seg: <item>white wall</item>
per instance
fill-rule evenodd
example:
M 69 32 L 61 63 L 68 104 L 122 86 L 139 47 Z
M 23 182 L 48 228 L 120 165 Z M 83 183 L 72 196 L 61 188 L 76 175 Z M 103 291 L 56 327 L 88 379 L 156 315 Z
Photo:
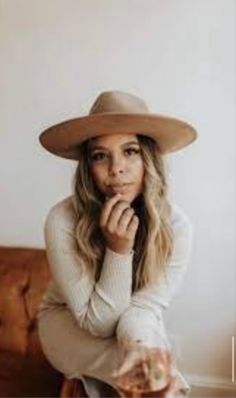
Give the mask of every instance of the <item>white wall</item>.
M 165 316 L 169 332 L 175 339 L 180 353 L 181 369 L 190 374 L 218 381 L 231 382 L 231 337 L 235 331 L 235 149 L 235 0 L 98 0 L 43 0 L 39 1 L 23 0 L 0 0 L 0 52 L 1 56 L 0 91 L 1 126 L 0 145 L 0 176 L 1 180 L 0 215 L 1 220 L 0 245 L 44 247 L 43 224 L 47 212 L 53 204 L 71 193 L 71 181 L 76 162 L 56 157 L 43 150 L 38 141 L 39 133 L 48 126 L 65 119 L 85 114 L 100 91 L 111 89 L 127 90 L 144 98 L 152 111 L 184 118 L 195 125 L 199 132 L 199 138 L 194 144 L 170 156 L 171 174 L 171 193 L 179 205 L 183 207 L 193 222 L 195 232 L 192 259 L 184 287 Z

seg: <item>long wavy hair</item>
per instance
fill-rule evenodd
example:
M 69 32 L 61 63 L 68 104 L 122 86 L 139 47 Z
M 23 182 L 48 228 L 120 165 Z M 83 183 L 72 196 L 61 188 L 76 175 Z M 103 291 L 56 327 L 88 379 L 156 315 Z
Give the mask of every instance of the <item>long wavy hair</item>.
M 143 192 L 132 202 L 132 206 L 138 216 L 140 221 L 136 234 L 134 243 L 133 272 L 133 281 L 132 290 L 133 292 L 141 288 L 154 283 L 161 283 L 165 274 L 173 249 L 174 240 L 173 231 L 171 224 L 171 207 L 168 200 L 167 165 L 166 160 L 161 154 L 158 144 L 151 138 L 139 133 L 137 136 L 144 165 L 144 177 Z M 81 265 L 82 273 L 89 268 L 94 274 L 96 282 L 100 274 L 105 252 L 106 244 L 99 226 L 99 221 L 101 209 L 104 203 L 104 195 L 99 191 L 94 182 L 89 167 L 89 141 L 87 140 L 78 146 L 78 156 L 79 161 L 75 172 L 72 184 L 73 184 L 74 202 L 77 214 L 77 219 L 75 231 L 76 240 L 78 247 L 78 254 Z

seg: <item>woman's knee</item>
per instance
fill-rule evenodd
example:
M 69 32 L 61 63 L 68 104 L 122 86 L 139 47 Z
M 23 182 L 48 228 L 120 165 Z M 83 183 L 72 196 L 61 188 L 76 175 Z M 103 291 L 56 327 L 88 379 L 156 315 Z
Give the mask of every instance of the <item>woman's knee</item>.
M 64 374 L 69 378 L 74 377 L 79 377 L 79 375 L 84 373 L 91 374 L 101 371 L 103 373 L 106 368 L 112 368 L 116 366 L 118 353 L 117 348 L 117 341 L 116 336 L 109 338 L 102 338 L 93 336 L 88 332 L 80 328 L 69 313 L 58 313 L 54 316 L 50 316 L 39 321 L 38 326 L 38 332 L 44 354 L 52 366 Z
M 120 316 L 116 331 L 117 337 L 119 344 L 125 343 L 127 341 L 135 341 L 140 340 L 145 344 L 151 346 L 161 346 L 167 348 L 169 345 L 169 341 L 166 332 L 165 327 L 162 316 L 158 317 L 154 313 L 147 309 L 141 308 L 135 308 L 130 307 Z

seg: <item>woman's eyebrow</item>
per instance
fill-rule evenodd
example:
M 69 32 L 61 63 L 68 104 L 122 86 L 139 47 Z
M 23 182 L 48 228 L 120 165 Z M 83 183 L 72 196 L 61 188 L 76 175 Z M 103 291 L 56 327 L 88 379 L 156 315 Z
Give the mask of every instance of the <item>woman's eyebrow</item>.
M 134 144 L 139 145 L 139 142 L 137 141 L 131 141 L 127 142 L 121 145 L 121 148 L 125 147 L 129 145 Z M 109 148 L 104 147 L 100 145 L 99 146 L 95 146 L 91 148 L 91 151 L 93 151 L 97 149 L 105 150 L 108 149 L 109 151 Z

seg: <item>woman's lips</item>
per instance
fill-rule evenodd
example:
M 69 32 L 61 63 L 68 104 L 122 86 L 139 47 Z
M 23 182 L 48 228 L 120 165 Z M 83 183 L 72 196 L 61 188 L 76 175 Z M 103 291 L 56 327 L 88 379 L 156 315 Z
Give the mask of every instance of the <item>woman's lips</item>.
M 129 187 L 132 184 L 122 184 L 124 185 L 114 186 L 109 186 L 108 188 L 111 193 L 122 193 L 126 192 Z

